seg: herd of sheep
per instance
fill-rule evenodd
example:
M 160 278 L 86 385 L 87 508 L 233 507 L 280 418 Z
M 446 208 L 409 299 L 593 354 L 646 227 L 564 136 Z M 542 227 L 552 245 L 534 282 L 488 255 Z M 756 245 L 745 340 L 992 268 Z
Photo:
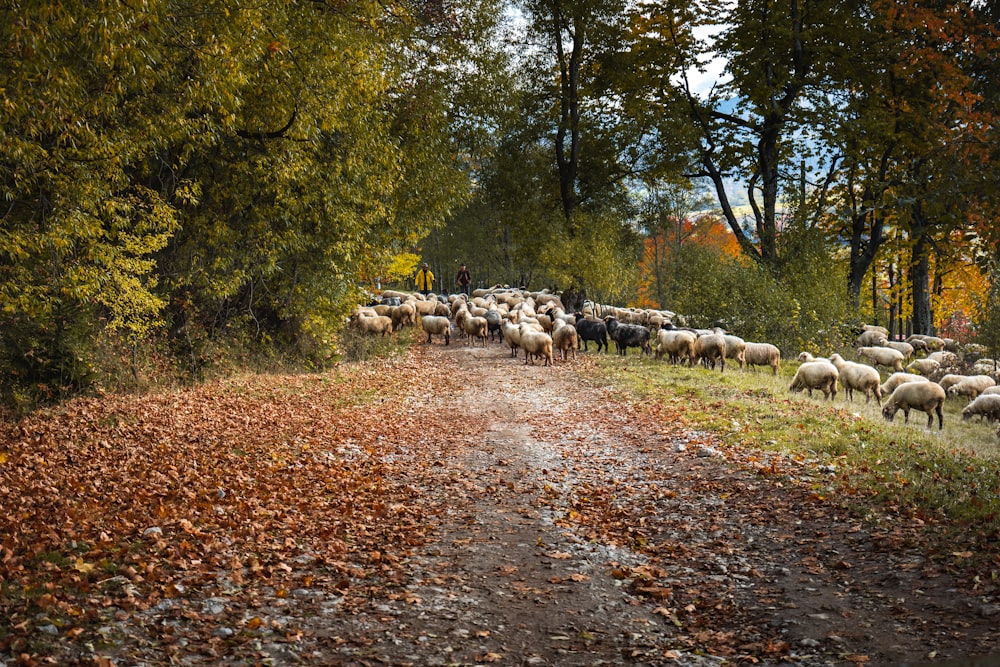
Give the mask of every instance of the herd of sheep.
M 677 328 L 673 312 L 644 309 L 624 309 L 588 303 L 578 312 L 567 312 L 557 294 L 502 288 L 475 291 L 472 295 L 428 295 L 388 291 L 381 294 L 380 303 L 356 309 L 349 323 L 363 333 L 385 335 L 410 325 L 426 332 L 428 344 L 437 335 L 448 345 L 454 332 L 470 345 L 486 345 L 492 339 L 510 347 L 512 358 L 523 353 L 525 363 L 553 364 L 557 355 L 565 360 L 592 341 L 599 351 L 609 351 L 609 340 L 614 342 L 618 354 L 625 355 L 629 346 L 674 364 L 700 365 L 724 371 L 727 360 L 744 368 L 752 366 L 769 367 L 777 376 L 782 358 L 779 348 L 769 343 L 746 341 L 721 329 Z M 929 429 L 937 415 L 938 428 L 943 429 L 943 406 L 948 398 L 964 398 L 969 401 L 961 413 L 966 421 L 975 417 L 1000 424 L 1000 362 L 983 358 L 970 365 L 963 357 L 955 340 L 914 334 L 904 341 L 890 341 L 887 329 L 866 325 L 856 341 L 857 361 L 850 361 L 835 353 L 820 359 L 804 351 L 798 356 L 799 365 L 788 389 L 793 392 L 821 391 L 826 399 L 833 399 L 841 386 L 848 400 L 853 402 L 854 393 L 864 394 L 867 405 L 874 398 L 888 422 L 901 410 L 907 422 L 911 409 L 927 413 Z M 884 367 L 889 375 L 883 382 L 879 367 Z

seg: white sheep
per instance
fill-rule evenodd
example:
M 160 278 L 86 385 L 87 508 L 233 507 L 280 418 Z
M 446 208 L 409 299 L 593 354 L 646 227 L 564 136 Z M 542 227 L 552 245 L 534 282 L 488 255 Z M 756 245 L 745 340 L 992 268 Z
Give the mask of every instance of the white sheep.
M 883 333 L 883 331 L 875 329 L 870 329 L 862 332 L 856 339 L 856 347 L 880 346 L 887 341 L 887 334 Z
M 925 336 L 923 340 L 926 346 L 926 349 L 932 352 L 942 350 L 944 350 L 947 344 L 945 340 L 939 337 L 933 336 Z
M 738 362 L 741 369 L 744 369 L 746 365 L 745 353 L 746 349 L 746 342 L 741 338 L 734 335 L 722 333 L 724 339 L 726 344 L 726 358 L 734 360 Z
M 511 356 L 513 357 L 517 356 L 517 352 L 520 348 L 520 333 L 521 329 L 519 325 L 508 320 L 504 320 L 502 327 L 504 339 L 511 349 Z
M 745 361 L 748 366 L 768 366 L 772 368 L 774 375 L 777 375 L 780 367 L 781 354 L 779 348 L 769 343 L 748 342 L 745 343 Z
M 393 324 L 393 330 L 397 331 L 404 326 L 411 326 L 416 324 L 416 311 L 412 304 L 407 302 L 390 308 L 388 315 L 391 319 Z
M 1000 385 L 995 385 L 990 387 L 985 388 L 980 394 L 980 396 L 987 395 L 1000 395 Z
M 708 367 L 714 370 L 716 363 L 720 363 L 720 370 L 724 372 L 726 355 L 726 345 L 724 337 L 719 334 L 705 334 L 697 337 L 695 341 L 694 355 L 695 363 L 703 363 Z
M 908 373 L 894 373 L 881 385 L 880 389 L 883 397 L 889 395 L 900 385 L 909 382 L 925 382 L 930 381 L 925 376 Z
M 897 341 L 887 340 L 882 343 L 882 346 L 897 350 L 904 355 L 904 360 L 911 358 L 914 352 L 914 347 L 910 344 L 904 341 Z
M 839 373 L 836 367 L 827 360 L 818 360 L 804 363 L 797 369 L 790 386 L 789 390 L 795 393 L 807 390 L 811 398 L 813 389 L 822 390 L 826 399 L 831 399 L 836 397 Z
M 437 307 L 440 302 L 435 299 L 414 299 L 412 303 L 417 313 L 422 316 L 427 315 L 434 315 Z
M 837 368 L 840 382 L 844 388 L 849 401 L 853 402 L 853 390 L 864 391 L 867 405 L 874 394 L 878 404 L 881 405 L 882 394 L 880 385 L 881 379 L 879 372 L 873 367 L 855 362 L 844 360 L 840 355 L 835 353 L 830 358 L 830 362 Z
M 378 315 L 372 316 L 366 316 L 362 315 L 351 319 L 351 326 L 365 334 L 372 335 L 379 335 L 384 336 L 393 331 L 392 320 L 387 316 Z
M 1000 361 L 987 358 L 983 358 L 978 360 L 974 363 L 972 371 L 976 374 L 989 375 L 992 377 L 996 377 L 1000 372 Z
M 911 362 L 906 368 L 907 371 L 925 376 L 930 376 L 937 372 L 940 369 L 941 365 L 939 361 L 929 358 L 917 359 Z
M 695 344 L 696 338 L 694 334 L 688 331 L 672 329 L 660 329 L 657 334 L 656 358 L 660 359 L 665 353 L 670 362 L 676 364 L 687 360 L 688 364 L 693 366 L 695 362 Z
M 956 374 L 946 374 L 936 382 L 946 391 L 952 386 L 966 378 L 967 376 Z
M 580 347 L 579 339 L 575 326 L 567 323 L 561 319 L 554 319 L 555 325 L 551 335 L 554 350 L 560 350 L 563 362 L 567 359 L 568 354 L 571 350 L 574 359 L 576 358 L 576 351 Z
M 996 422 L 1000 421 L 1000 394 L 981 394 L 966 406 L 962 411 L 962 415 L 963 421 L 968 421 L 974 416 L 979 416 L 986 419 L 989 422 Z
M 885 366 L 899 372 L 903 372 L 903 364 L 904 358 L 902 353 L 891 348 L 881 347 L 860 347 L 857 351 L 859 357 L 866 358 L 870 360 L 874 366 Z
M 432 335 L 442 335 L 446 346 L 450 344 L 450 338 L 451 322 L 447 317 L 441 316 L 434 316 L 428 315 L 419 319 L 421 329 L 427 333 L 427 343 L 432 343 Z
M 799 354 L 797 358 L 800 363 L 804 363 L 817 361 L 817 359 L 809 352 L 804 351 Z
M 992 378 L 985 375 L 976 375 L 974 376 L 967 376 L 960 381 L 950 386 L 947 390 L 947 395 L 951 397 L 960 396 L 967 396 L 971 399 L 977 398 L 982 391 L 988 387 L 995 386 L 997 382 Z
M 945 350 L 940 350 L 928 354 L 926 358 L 932 360 L 937 361 L 941 367 L 956 367 L 959 363 L 959 358 L 957 354 L 953 352 Z
M 531 328 L 522 328 L 520 332 L 520 345 L 525 354 L 525 364 L 527 365 L 529 361 L 534 365 L 534 357 L 544 357 L 546 366 L 553 364 L 553 341 L 549 334 L 535 330 Z
M 887 421 L 892 422 L 896 413 L 902 408 L 905 416 L 904 422 L 908 422 L 909 412 L 912 408 L 923 411 L 928 415 L 928 428 L 933 428 L 933 414 L 937 414 L 940 431 L 943 427 L 943 406 L 946 397 L 945 392 L 937 383 L 926 381 L 924 382 L 908 382 L 897 387 L 889 397 L 883 407 L 883 416 Z
M 470 315 L 463 318 L 461 325 L 468 338 L 470 345 L 474 346 L 477 339 L 481 339 L 484 347 L 487 345 L 488 327 L 488 321 L 483 317 Z

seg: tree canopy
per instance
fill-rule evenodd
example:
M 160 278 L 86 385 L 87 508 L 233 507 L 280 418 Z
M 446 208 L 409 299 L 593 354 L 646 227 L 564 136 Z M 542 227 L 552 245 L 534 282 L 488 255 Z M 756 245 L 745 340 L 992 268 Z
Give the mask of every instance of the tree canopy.
M 884 307 L 926 332 L 950 315 L 933 307 L 974 308 L 945 296 L 958 283 L 989 287 L 998 256 L 997 211 L 997 21 L 985 3 L 926 0 L 753 0 L 741 3 L 609 0 L 457 0 L 198 2 L 174 0 L 89 5 L 31 0 L 1 8 L 0 179 L 4 202 L 0 242 L 0 313 L 4 402 L 25 406 L 84 389 L 115 375 L 141 382 L 143 374 L 198 376 L 224 347 L 264 358 L 286 351 L 314 366 L 331 358 L 344 317 L 377 283 L 409 280 L 408 267 L 430 260 L 445 287 L 459 262 L 469 263 L 476 283 L 583 289 L 594 299 L 672 307 L 689 302 L 709 311 L 722 293 L 685 294 L 679 257 L 704 268 L 748 260 L 767 274 L 782 302 L 838 301 L 826 317 L 879 317 Z M 709 245 L 740 248 L 709 262 L 679 241 L 702 220 L 694 202 L 725 226 Z M 702 74 L 721 59 L 726 68 L 712 86 L 701 86 Z M 666 192 L 686 193 L 683 209 L 667 204 Z M 824 289 L 805 289 L 803 276 L 812 276 Z M 826 312 L 814 302 L 796 312 Z M 839 267 L 820 278 L 816 266 Z

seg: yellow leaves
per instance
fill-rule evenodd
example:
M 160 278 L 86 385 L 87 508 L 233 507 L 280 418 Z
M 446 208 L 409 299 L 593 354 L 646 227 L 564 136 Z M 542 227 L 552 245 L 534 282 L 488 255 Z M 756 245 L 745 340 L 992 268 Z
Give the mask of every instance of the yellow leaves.
M 94 571 L 95 567 L 93 564 L 85 563 L 81 558 L 77 558 L 73 564 L 73 568 L 77 571 L 85 574 Z

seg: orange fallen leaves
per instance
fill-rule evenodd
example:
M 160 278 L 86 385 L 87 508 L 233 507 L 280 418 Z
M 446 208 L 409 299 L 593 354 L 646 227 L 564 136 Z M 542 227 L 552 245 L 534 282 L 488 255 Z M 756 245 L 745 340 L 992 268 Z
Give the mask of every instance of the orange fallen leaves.
M 9 620 L 0 650 L 23 643 L 36 613 L 73 608 L 140 609 L 165 598 L 183 602 L 200 582 L 226 571 L 233 597 L 262 583 L 289 597 L 295 589 L 323 586 L 349 598 L 367 594 L 363 580 L 400 562 L 414 546 L 422 544 L 434 521 L 434 507 L 423 505 L 423 485 L 410 482 L 443 474 L 433 467 L 441 445 L 422 441 L 420 424 L 445 417 L 392 411 L 392 420 L 384 405 L 436 371 L 428 365 L 397 360 L 343 368 L 323 375 L 240 377 L 161 395 L 82 398 L 4 426 L 0 436 L 0 575 L 10 594 L 0 597 L 0 616 Z M 196 624 L 212 620 L 192 609 L 176 612 Z M 457 390 L 457 379 L 440 373 L 435 386 Z M 86 636 L 88 625 L 81 623 L 65 633 L 71 638 Z M 286 641 L 299 641 L 301 631 L 289 630 Z M 253 616 L 245 627 L 256 629 L 264 622 Z M 482 426 L 471 418 L 467 424 L 470 434 Z M 302 562 L 324 565 L 303 573 Z

